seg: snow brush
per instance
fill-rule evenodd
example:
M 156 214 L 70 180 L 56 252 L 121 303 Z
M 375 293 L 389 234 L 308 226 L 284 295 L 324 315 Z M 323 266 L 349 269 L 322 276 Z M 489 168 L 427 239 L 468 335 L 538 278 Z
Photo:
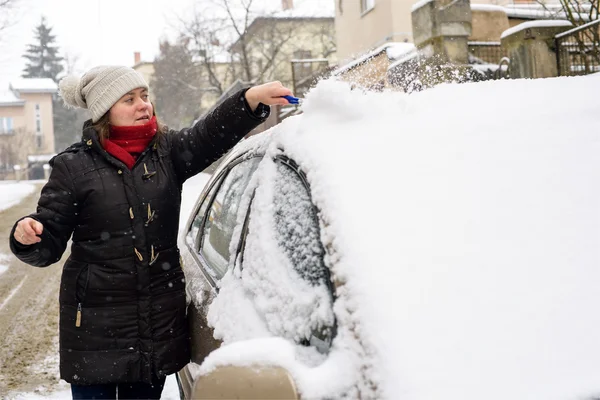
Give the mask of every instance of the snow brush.
M 280 96 L 286 99 L 289 103 L 290 104 L 294 105 L 298 105 L 302 104 L 302 99 L 293 96 L 288 95 L 282 96 Z

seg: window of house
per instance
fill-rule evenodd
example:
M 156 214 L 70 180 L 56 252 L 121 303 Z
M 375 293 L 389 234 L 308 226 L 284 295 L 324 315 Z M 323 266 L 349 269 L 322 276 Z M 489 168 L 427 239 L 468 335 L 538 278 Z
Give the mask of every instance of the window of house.
M 43 136 L 40 135 L 36 135 L 36 140 L 37 148 L 39 149 L 43 147 Z
M 306 59 L 310 59 L 311 57 L 311 51 L 309 50 L 296 50 L 293 55 L 294 59 L 299 59 L 297 60 Z
M 375 2 L 375 0 L 360 0 L 361 2 L 361 12 L 364 13 L 374 8 Z
M 294 69 L 294 77 L 296 82 L 305 78 L 309 77 L 313 75 L 313 62 L 294 62 L 292 65 Z M 294 59 L 299 60 L 306 60 L 311 58 L 312 54 L 310 50 L 296 50 L 293 55 Z
M 35 112 L 36 130 L 36 134 L 41 134 L 41 121 L 40 106 L 39 104 L 35 104 Z
M 245 211 L 240 209 L 241 199 L 249 182 L 261 159 L 257 158 L 252 158 L 233 167 L 219 188 L 205 218 L 200 249 L 200 253 L 208 265 L 209 273 L 216 279 L 221 279 L 227 270 L 231 258 L 230 245 L 237 221 L 238 211 Z
M 13 118 L 11 117 L 0 117 L 0 134 L 12 134 L 14 133 L 13 122 Z

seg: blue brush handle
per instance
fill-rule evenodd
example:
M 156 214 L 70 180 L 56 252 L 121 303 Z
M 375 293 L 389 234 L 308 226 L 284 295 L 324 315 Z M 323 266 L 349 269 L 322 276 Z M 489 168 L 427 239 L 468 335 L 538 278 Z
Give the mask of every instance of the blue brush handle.
M 281 96 L 284 98 L 291 104 L 300 104 L 300 99 L 293 96 L 287 95 L 285 96 Z

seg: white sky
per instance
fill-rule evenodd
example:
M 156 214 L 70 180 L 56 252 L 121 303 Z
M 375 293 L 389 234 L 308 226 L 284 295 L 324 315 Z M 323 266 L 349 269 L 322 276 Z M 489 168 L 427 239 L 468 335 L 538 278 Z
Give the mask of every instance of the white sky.
M 34 42 L 34 30 L 44 15 L 51 27 L 62 55 L 67 54 L 80 57 L 76 67 L 82 72 L 96 65 L 105 64 L 133 65 L 135 51 L 141 52 L 142 60 L 151 62 L 158 51 L 158 42 L 161 37 L 173 37 L 173 28 L 177 23 L 177 17 L 192 9 L 193 0 L 18 0 L 18 9 L 15 13 L 15 24 L 0 35 L 0 89 L 5 89 L 7 82 L 20 76 L 27 60 L 22 57 L 27 45 Z
M 22 57 L 28 44 L 34 43 L 34 30 L 44 15 L 53 33 L 62 56 L 78 57 L 75 72 L 82 73 L 97 65 L 125 65 L 132 66 L 134 62 L 134 52 L 140 51 L 142 61 L 152 61 L 158 53 L 158 43 L 161 38 L 175 39 L 180 17 L 187 19 L 195 9 L 200 9 L 205 5 L 210 4 L 210 0 L 17 0 L 17 8 L 13 13 L 12 19 L 16 23 L 8 29 L 0 33 L 0 92 L 6 89 L 10 80 L 20 77 L 27 60 Z M 328 10 L 327 15 L 333 15 L 333 0 L 295 0 L 295 9 L 302 9 L 310 11 L 310 15 L 316 15 L 317 10 Z M 282 0 L 254 0 L 254 5 L 266 9 L 280 9 Z

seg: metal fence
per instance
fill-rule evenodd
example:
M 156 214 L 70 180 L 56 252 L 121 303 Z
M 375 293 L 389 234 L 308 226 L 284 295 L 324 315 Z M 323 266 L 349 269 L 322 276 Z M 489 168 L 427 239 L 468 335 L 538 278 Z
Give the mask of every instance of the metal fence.
M 559 76 L 570 76 L 585 75 L 600 71 L 600 20 L 595 20 L 560 34 L 555 37 L 558 73 Z
M 500 42 L 485 42 L 469 41 L 468 44 L 468 51 L 471 56 L 477 59 L 486 63 L 493 64 L 499 64 L 503 57 L 507 56 L 506 50 L 502 48 Z

